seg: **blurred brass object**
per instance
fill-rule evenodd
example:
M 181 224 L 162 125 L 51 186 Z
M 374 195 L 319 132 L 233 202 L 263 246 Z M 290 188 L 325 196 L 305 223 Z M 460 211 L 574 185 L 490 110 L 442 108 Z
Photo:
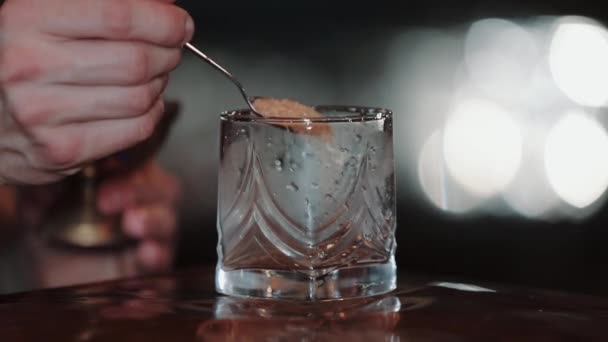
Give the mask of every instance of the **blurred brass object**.
M 147 140 L 131 148 L 85 166 L 79 174 L 66 180 L 64 185 L 65 191 L 45 218 L 41 228 L 43 235 L 53 242 L 68 246 L 93 249 L 98 248 L 118 248 L 133 241 L 122 232 L 120 215 L 109 216 L 98 212 L 96 202 L 97 184 L 103 179 L 115 177 L 125 177 L 149 160 L 155 157 L 168 136 L 171 127 L 178 115 L 181 108 L 178 102 L 168 101 L 165 105 L 165 114 L 154 134 Z
M 98 211 L 96 205 L 96 170 L 94 165 L 87 165 L 77 177 L 76 184 L 70 184 L 70 188 L 61 199 L 58 205 L 48 216 L 43 227 L 43 231 L 51 241 L 75 247 L 92 248 L 106 248 L 115 247 L 129 242 L 129 238 L 123 234 L 120 225 L 120 216 L 107 216 Z

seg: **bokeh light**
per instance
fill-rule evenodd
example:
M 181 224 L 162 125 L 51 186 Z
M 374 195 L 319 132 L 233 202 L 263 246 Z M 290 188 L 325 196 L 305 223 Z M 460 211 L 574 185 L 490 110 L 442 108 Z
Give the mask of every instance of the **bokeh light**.
M 552 129 L 547 138 L 545 148 L 545 166 L 549 182 L 559 197 L 569 204 L 578 208 L 584 208 L 595 202 L 604 192 L 608 186 L 608 136 L 605 130 L 598 122 L 582 111 L 568 111 Z
M 426 196 L 436 207 L 445 211 L 455 213 L 464 213 L 476 207 L 481 201 L 481 199 L 470 194 L 457 184 L 449 174 L 446 169 L 443 155 L 443 147 L 442 143 L 443 137 L 442 131 L 438 130 L 429 136 L 424 145 L 419 156 L 418 165 L 418 177 L 420 185 Z
M 524 96 L 529 88 L 530 78 L 539 61 L 539 52 L 532 35 L 519 25 L 507 20 L 490 18 L 477 21 L 470 26 L 465 39 L 464 60 L 468 75 L 472 82 L 489 96 L 500 99 L 514 99 Z
M 381 88 L 370 82 L 374 98 L 381 98 L 400 115 L 395 115 L 395 137 L 398 172 L 409 181 L 406 187 L 413 186 L 434 206 L 447 213 L 482 215 L 517 215 L 528 219 L 554 222 L 564 220 L 582 220 L 598 210 L 603 202 L 599 201 L 608 186 L 608 160 L 608 148 L 603 127 L 582 111 L 602 111 L 601 107 L 608 104 L 608 31 L 591 19 L 580 17 L 542 16 L 516 19 L 488 18 L 474 21 L 466 27 L 438 28 L 417 28 L 396 34 L 388 41 L 385 69 L 377 71 L 386 87 Z M 576 110 L 564 116 L 564 109 Z
M 405 178 L 411 180 L 411 186 L 417 186 L 416 177 L 419 153 L 426 140 L 434 131 L 443 127 L 446 114 L 449 110 L 449 103 L 453 94 L 453 86 L 452 82 L 455 71 L 461 63 L 461 41 L 452 36 L 447 32 L 430 29 L 416 29 L 394 36 L 387 52 L 387 60 L 384 66 L 384 73 L 385 81 L 388 86 L 385 92 L 387 106 L 395 110 L 394 122 L 395 128 L 400 134 L 395 134 L 396 153 L 398 170 Z M 369 82 L 369 86 L 376 89 L 367 91 L 374 94 L 379 87 L 375 82 Z
M 550 45 L 549 61 L 553 78 L 560 89 L 572 100 L 580 105 L 595 107 L 604 106 L 608 100 L 608 33 L 604 28 L 588 19 L 577 17 L 566 17 L 559 21 Z
M 506 110 L 489 101 L 473 99 L 461 102 L 455 108 L 448 119 L 444 132 L 443 151 L 448 170 L 453 177 L 468 190 L 479 196 L 489 196 L 497 193 L 507 186 L 517 172 L 520 165 L 522 144 L 522 138 L 520 129 Z
M 530 120 L 522 127 L 524 138 L 521 167 L 511 183 L 503 192 L 503 197 L 512 210 L 524 217 L 535 219 L 553 218 L 548 216 L 554 216 L 554 211 L 562 204 L 547 179 L 543 158 L 544 152 L 544 145 L 548 131 L 548 126 L 545 121 L 537 122 Z M 550 116 L 545 113 L 535 113 L 539 116 L 544 117 Z

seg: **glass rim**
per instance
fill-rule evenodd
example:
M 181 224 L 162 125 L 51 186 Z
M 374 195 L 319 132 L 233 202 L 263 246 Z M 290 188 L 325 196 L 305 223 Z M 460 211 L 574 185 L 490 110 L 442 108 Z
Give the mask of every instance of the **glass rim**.
M 284 117 L 280 116 L 262 117 L 253 113 L 251 109 L 228 110 L 221 112 L 220 116 L 222 120 L 238 122 L 252 122 L 275 123 L 303 123 L 320 122 L 324 123 L 345 122 L 354 122 L 377 121 L 389 118 L 392 118 L 393 112 L 388 109 L 376 107 L 345 105 L 319 105 L 311 107 L 321 113 L 334 112 L 338 112 L 338 115 L 318 117 Z

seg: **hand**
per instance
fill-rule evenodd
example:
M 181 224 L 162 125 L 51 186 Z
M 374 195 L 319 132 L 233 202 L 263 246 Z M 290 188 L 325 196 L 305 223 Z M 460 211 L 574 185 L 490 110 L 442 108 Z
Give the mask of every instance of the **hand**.
M 122 214 L 122 227 L 127 234 L 140 241 L 136 253 L 137 259 L 144 272 L 159 272 L 167 270 L 172 264 L 174 240 L 177 226 L 176 207 L 179 197 L 179 185 L 175 177 L 169 174 L 156 162 L 152 160 L 130 174 L 126 177 L 118 177 L 104 181 L 100 184 L 97 201 L 99 210 L 107 215 Z
M 6 0 L 0 10 L 0 179 L 17 184 L 40 184 L 53 182 L 76 172 L 83 163 L 99 159 L 136 144 L 151 135 L 163 113 L 162 94 L 167 82 L 168 75 L 180 62 L 182 44 L 192 38 L 194 26 L 190 16 L 170 0 Z

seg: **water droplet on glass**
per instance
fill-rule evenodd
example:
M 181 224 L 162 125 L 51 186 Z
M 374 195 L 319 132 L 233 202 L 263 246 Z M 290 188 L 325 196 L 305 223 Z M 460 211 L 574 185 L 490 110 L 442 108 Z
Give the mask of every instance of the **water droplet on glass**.
M 305 203 L 306 207 L 309 207 L 310 205 L 310 200 L 307 198 L 305 198 Z
M 321 250 L 318 254 L 318 257 L 321 259 L 323 259 L 327 257 L 327 253 L 326 252 Z
M 269 142 L 265 145 L 268 147 L 272 147 L 273 146 L 272 142 Z
M 302 157 L 309 159 L 314 157 L 314 153 L 308 152 L 302 152 Z
M 319 188 L 319 184 L 315 182 L 314 181 L 311 185 L 311 186 L 313 189 L 317 189 Z
M 360 143 L 362 139 L 362 136 L 359 134 L 358 133 L 355 137 L 355 139 L 356 143 Z
M 291 183 L 286 186 L 286 190 L 287 189 L 291 191 L 298 191 L 299 189 L 299 188 L 296 184 L 292 182 L 293 183 Z
M 280 172 L 281 170 L 282 172 L 283 167 L 283 163 L 281 159 L 276 159 L 274 162 L 275 169 Z
M 343 153 L 347 153 L 351 151 L 349 149 L 344 147 L 340 147 L 339 150 L 339 151 Z
M 364 239 L 368 241 L 371 241 L 372 239 L 372 234 L 370 233 L 365 233 L 364 235 Z
M 349 255 L 345 252 L 344 252 L 339 255 L 343 258 L 345 258 Z
M 310 119 L 304 119 L 306 126 L 306 130 L 311 130 L 312 128 L 312 123 Z
M 326 250 L 329 250 L 333 248 L 334 246 L 335 248 L 335 244 L 331 243 L 330 243 L 326 245 Z
M 299 164 L 295 163 L 297 162 L 291 161 L 290 164 L 290 169 L 291 171 L 296 170 L 299 168 Z

